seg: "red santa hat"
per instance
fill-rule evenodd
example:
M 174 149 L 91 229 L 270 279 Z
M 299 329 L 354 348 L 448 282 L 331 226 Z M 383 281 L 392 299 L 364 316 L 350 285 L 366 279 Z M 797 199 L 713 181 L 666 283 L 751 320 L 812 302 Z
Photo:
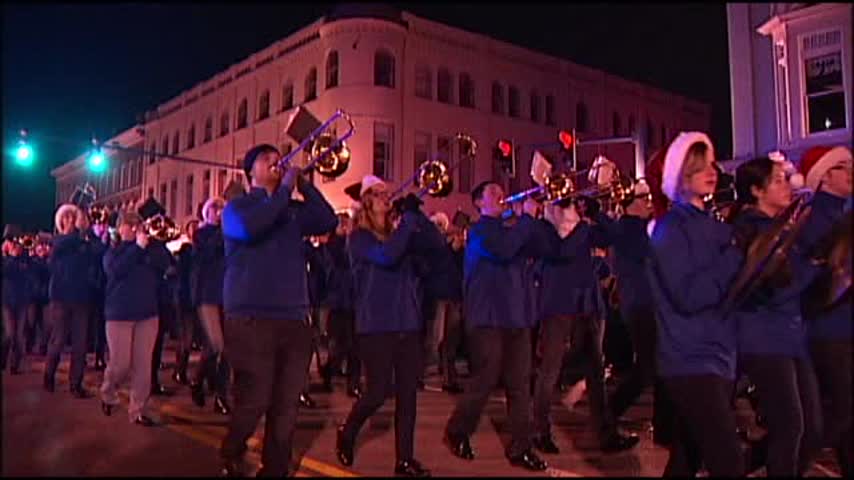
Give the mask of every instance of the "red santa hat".
M 662 181 L 662 192 L 671 200 L 675 200 L 678 192 L 677 191 L 682 175 L 682 169 L 686 155 L 691 146 L 696 143 L 705 143 L 714 157 L 714 148 L 709 138 L 705 133 L 699 132 L 681 132 L 671 144 L 666 151 L 663 168 Z
M 801 160 L 800 166 L 800 170 L 805 179 L 805 186 L 811 190 L 816 191 L 822 178 L 826 172 L 839 163 L 852 158 L 852 152 L 844 146 L 831 147 L 819 146 L 811 148 L 805 152 Z

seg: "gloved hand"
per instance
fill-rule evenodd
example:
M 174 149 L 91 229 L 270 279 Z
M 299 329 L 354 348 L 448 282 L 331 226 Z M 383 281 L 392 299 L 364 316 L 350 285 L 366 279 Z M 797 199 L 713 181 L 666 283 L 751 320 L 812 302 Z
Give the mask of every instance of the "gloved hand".
M 414 194 L 412 192 L 402 199 L 401 204 L 401 212 L 419 212 L 421 205 L 423 205 L 423 201 Z

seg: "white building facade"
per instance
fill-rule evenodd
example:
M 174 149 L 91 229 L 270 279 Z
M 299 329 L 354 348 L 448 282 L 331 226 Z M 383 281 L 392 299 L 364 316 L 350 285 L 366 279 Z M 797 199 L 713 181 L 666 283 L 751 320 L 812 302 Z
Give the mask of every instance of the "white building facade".
M 502 178 L 492 153 L 498 139 L 512 139 L 518 148 L 518 176 L 506 185 L 512 191 L 532 185 L 528 174 L 533 150 L 524 145 L 557 141 L 558 131 L 576 129 L 580 139 L 630 135 L 643 122 L 648 125 L 646 142 L 651 150 L 665 145 L 679 131 L 688 129 L 709 130 L 710 110 L 705 104 L 563 60 L 387 8 L 365 7 L 374 11 L 338 10 L 188 90 L 145 115 L 143 144 L 147 150 L 218 162 L 219 168 L 152 156 L 145 157 L 139 192 L 142 198 L 153 195 L 180 225 L 197 214 L 198 205 L 211 195 L 220 195 L 230 180 L 243 177 L 240 169 L 245 152 L 256 144 L 270 143 L 287 152 L 295 143 L 283 132 L 294 107 L 304 105 L 322 122 L 340 108 L 352 116 L 357 130 L 348 143 L 353 156 L 349 170 L 338 179 L 313 179 L 337 210 L 347 209 L 351 202 L 343 190 L 371 172 L 397 185 L 409 179 L 420 163 L 436 156 L 452 163 L 459 159 L 461 147 L 452 140 L 458 131 L 474 137 L 479 147 L 473 162 L 461 162 L 454 174 L 454 191 L 445 199 L 427 199 L 427 210 L 472 212 L 470 190 L 482 180 Z M 632 144 L 578 148 L 578 168 L 591 164 L 596 154 L 603 153 L 616 162 L 628 177 L 642 172 L 642 165 L 636 165 Z M 69 181 L 61 174 L 57 180 L 60 185 Z
M 806 149 L 817 145 L 851 145 L 854 114 L 852 91 L 852 48 L 852 5 L 843 3 L 808 4 L 804 3 L 727 4 L 732 102 L 733 151 L 735 160 L 742 160 L 780 150 L 789 159 L 798 162 Z

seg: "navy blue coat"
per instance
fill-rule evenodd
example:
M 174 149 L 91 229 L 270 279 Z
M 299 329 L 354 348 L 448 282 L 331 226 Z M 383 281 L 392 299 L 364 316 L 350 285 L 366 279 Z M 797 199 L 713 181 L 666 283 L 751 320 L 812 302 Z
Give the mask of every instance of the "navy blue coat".
M 808 259 L 793 249 L 789 256 L 789 266 L 792 278 L 789 284 L 764 289 L 765 293 L 751 297 L 735 313 L 738 326 L 738 353 L 783 355 L 803 358 L 807 356 L 805 327 L 801 314 L 800 295 L 815 277 L 817 270 Z M 736 218 L 733 224 L 737 232 L 749 243 L 755 236 L 773 226 L 774 220 L 756 209 L 750 208 L 741 212 Z
M 309 293 L 309 297 L 311 305 L 318 306 L 325 301 L 327 295 L 328 255 L 327 256 L 325 245 L 321 244 L 316 247 L 306 238 L 303 243 L 307 262 L 307 269 Z
M 534 247 L 544 238 L 539 222 L 524 213 L 513 227 L 506 227 L 500 218 L 481 216 L 470 228 L 465 254 L 464 275 L 464 312 L 467 328 L 489 327 L 494 328 L 530 328 L 536 324 L 536 305 L 532 305 L 535 296 L 530 260 L 538 249 Z
M 50 276 L 50 272 L 48 267 L 47 260 L 40 257 L 29 257 L 29 267 L 28 271 L 30 284 L 34 302 L 40 305 L 45 305 L 48 301 L 48 288 Z
M 715 221 L 705 212 L 691 205 L 677 203 L 656 222 L 651 241 L 652 250 L 648 270 L 651 288 L 657 311 L 657 342 L 659 375 L 665 377 L 711 374 L 734 380 L 736 357 L 736 324 L 734 316 L 724 316 L 721 306 L 743 260 L 742 252 L 733 244 L 733 231 L 730 225 Z
M 107 279 L 104 310 L 106 321 L 140 321 L 156 316 L 158 312 L 158 302 L 157 289 L 163 275 L 171 262 L 171 255 L 152 242 L 144 250 L 137 245 L 135 241 L 125 241 L 112 248 L 104 255 L 103 264 Z
M 204 225 L 196 231 L 193 240 L 193 262 L 191 275 L 193 304 L 197 306 L 202 304 L 223 305 L 223 287 L 225 268 L 225 243 L 221 227 L 213 225 Z
M 355 329 L 357 334 L 421 331 L 423 324 L 421 309 L 422 295 L 419 262 L 419 256 L 429 255 L 443 245 L 441 235 L 432 223 L 421 213 L 405 212 L 397 228 L 385 242 L 381 241 L 372 233 L 364 229 L 358 228 L 352 232 L 348 240 L 348 247 L 352 269 L 354 286 Z
M 16 257 L 6 256 L 2 257 L 3 267 L 3 286 L 2 301 L 4 306 L 15 307 L 21 307 L 32 303 L 34 296 L 30 274 L 31 266 L 24 255 Z
M 175 259 L 177 272 L 177 284 L 174 292 L 173 303 L 177 306 L 184 309 L 190 309 L 195 306 L 192 300 L 192 270 L 194 263 L 194 251 L 190 244 L 185 243 L 175 255 Z
M 306 202 L 290 200 L 291 191 L 282 186 L 271 197 L 264 188 L 254 187 L 248 194 L 234 199 L 227 204 L 223 212 L 222 222 L 225 241 L 225 269 L 223 285 L 224 310 L 227 314 L 284 320 L 303 321 L 307 318 L 309 306 L 306 269 L 306 260 L 302 243 L 305 236 L 322 235 L 336 228 L 338 220 L 332 208 L 315 187 L 306 181 L 300 189 Z
M 449 243 L 445 242 L 443 248 L 438 249 L 435 253 L 429 260 L 429 270 L 425 282 L 425 295 L 435 300 L 462 301 L 462 282 L 463 278 L 461 266 L 458 263 L 458 254 L 461 252 L 455 252 Z
M 636 216 L 624 215 L 614 225 L 616 230 L 612 238 L 612 244 L 615 254 L 615 271 L 620 304 L 620 310 L 624 313 L 637 308 L 647 308 L 651 309 L 653 304 L 648 279 L 646 275 L 646 262 L 650 252 L 649 238 L 646 231 L 647 221 Z
M 332 234 L 326 244 L 324 252 L 326 257 L 326 282 L 327 288 L 324 303 L 327 307 L 338 309 L 353 309 L 353 282 L 349 254 L 347 248 L 347 238 Z
M 50 271 L 49 296 L 51 301 L 80 304 L 91 304 L 96 288 L 97 288 L 93 262 L 104 244 L 99 240 L 84 240 L 79 231 L 66 235 L 56 235 L 52 241 L 52 248 L 48 263 Z
M 829 235 L 836 223 L 842 219 L 844 215 L 851 215 L 851 210 L 846 208 L 846 203 L 849 199 L 838 197 L 825 192 L 817 192 L 811 202 L 811 213 L 803 228 L 799 240 L 799 244 L 804 252 L 810 252 Z M 850 341 L 852 337 L 852 304 L 850 296 L 847 301 L 840 302 L 831 309 L 821 312 L 811 312 L 807 320 L 808 332 L 810 339 L 825 340 L 845 340 Z

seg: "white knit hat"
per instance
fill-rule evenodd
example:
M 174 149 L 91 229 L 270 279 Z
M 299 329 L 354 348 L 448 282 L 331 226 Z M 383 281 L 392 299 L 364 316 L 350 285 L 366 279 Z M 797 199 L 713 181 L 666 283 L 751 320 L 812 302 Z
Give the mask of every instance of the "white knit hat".
M 204 204 L 202 208 L 202 216 L 205 222 L 211 223 L 211 215 L 210 210 L 217 202 L 221 208 L 225 205 L 225 200 L 221 197 L 215 196 L 208 199 Z
M 60 219 L 69 213 L 73 213 L 79 216 L 82 212 L 76 205 L 67 203 L 61 205 L 58 209 L 55 214 L 55 227 L 58 231 L 60 228 Z
M 366 191 L 373 187 L 381 184 L 383 185 L 387 184 L 383 180 L 376 176 L 372 175 L 366 175 L 361 182 L 360 197 L 364 195 Z
M 705 133 L 699 132 L 681 132 L 671 144 L 668 148 L 665 156 L 662 179 L 662 192 L 671 200 L 676 200 L 678 187 L 680 183 L 682 175 L 682 169 L 687 152 L 692 145 L 699 142 L 705 143 L 714 158 L 714 148 L 709 138 Z

